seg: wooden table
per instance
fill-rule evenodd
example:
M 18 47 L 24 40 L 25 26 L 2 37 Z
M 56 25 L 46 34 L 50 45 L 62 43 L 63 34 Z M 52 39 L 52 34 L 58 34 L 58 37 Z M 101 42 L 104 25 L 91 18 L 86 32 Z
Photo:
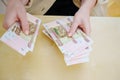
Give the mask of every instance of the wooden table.
M 42 33 L 43 27 L 42 25 L 41 25 L 38 37 L 37 36 L 37 41 L 36 41 L 34 50 L 33 52 L 29 52 L 26 56 L 23 56 L 18 53 L 17 52 L 6 45 L 4 43 L 0 42 L 0 80 L 120 80 L 120 33 L 120 18 L 110 17 L 91 17 L 91 23 L 92 29 L 91 38 L 93 39 L 94 43 L 92 46 L 93 49 L 90 55 L 90 62 L 71 66 L 67 67 L 65 64 L 63 57 L 59 50 L 53 42 L 49 39 Z M 48 22 L 62 17 L 60 16 L 37 16 L 42 19 L 42 23 Z M 0 36 L 2 36 L 2 35 L 5 31 L 2 26 L 3 19 L 3 15 L 0 15 Z

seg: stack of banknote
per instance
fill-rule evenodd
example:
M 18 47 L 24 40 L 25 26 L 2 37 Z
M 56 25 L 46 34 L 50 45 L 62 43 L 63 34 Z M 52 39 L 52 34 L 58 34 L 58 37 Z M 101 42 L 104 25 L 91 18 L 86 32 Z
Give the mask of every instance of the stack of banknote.
M 93 42 L 91 38 L 84 33 L 81 29 L 77 29 L 73 36 L 71 37 L 68 36 L 68 33 L 70 29 L 71 25 L 73 21 L 73 17 L 69 16 L 70 17 L 61 18 L 63 19 L 58 19 L 48 23 L 43 24 L 43 25 L 45 29 L 43 31 L 44 34 L 52 40 L 54 41 L 58 48 L 61 52 L 63 54 L 66 65 L 70 66 L 68 65 L 70 65 L 82 63 L 89 62 L 89 56 L 92 49 L 91 50 L 91 45 Z
M 19 22 L 15 22 L 14 24 L 9 27 L 9 28 L 3 35 L 0 39 L 0 40 L 9 46 L 14 49 L 18 52 L 23 55 L 26 55 L 27 52 L 32 51 L 33 51 L 37 35 L 38 35 L 38 32 L 41 21 L 40 19 L 34 16 L 32 16 L 32 15 L 27 13 L 27 17 L 29 24 L 29 33 L 27 34 L 23 33 L 22 29 Z

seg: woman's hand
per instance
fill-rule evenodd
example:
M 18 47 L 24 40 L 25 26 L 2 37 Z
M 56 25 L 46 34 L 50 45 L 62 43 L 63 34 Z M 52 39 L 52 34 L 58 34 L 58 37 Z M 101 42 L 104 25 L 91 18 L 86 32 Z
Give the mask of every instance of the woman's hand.
M 95 4 L 97 0 L 81 0 L 81 6 L 79 10 L 75 13 L 72 25 L 70 31 L 69 30 L 68 36 L 72 36 L 74 34 L 78 27 L 84 31 L 82 32 L 84 32 L 88 35 L 90 35 L 91 30 L 90 23 L 90 13 Z
M 3 26 L 5 29 L 8 29 L 10 26 L 11 25 L 17 21 L 19 21 L 21 25 L 21 27 L 24 33 L 27 34 L 29 33 L 29 25 L 27 20 L 26 11 L 24 5 L 27 3 L 24 3 L 28 1 L 29 0 L 24 1 L 26 0 L 9 0 L 8 3 L 7 7 L 4 21 Z
M 78 27 L 81 29 L 82 29 L 82 31 L 86 33 L 88 36 L 90 34 L 91 30 L 90 25 L 90 21 L 88 20 L 90 20 L 89 16 L 90 12 L 89 11 L 84 9 L 79 9 L 81 10 L 78 10 L 74 16 L 73 22 L 70 30 L 68 35 L 71 36 L 74 34 Z

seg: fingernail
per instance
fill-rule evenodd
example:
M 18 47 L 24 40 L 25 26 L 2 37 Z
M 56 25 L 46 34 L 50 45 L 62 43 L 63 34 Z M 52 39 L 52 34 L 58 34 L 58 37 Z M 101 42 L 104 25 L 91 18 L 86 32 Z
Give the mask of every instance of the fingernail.
M 72 35 L 72 33 L 68 33 L 68 36 L 71 37 Z
M 28 29 L 27 31 L 26 29 L 25 34 L 28 35 L 29 33 Z

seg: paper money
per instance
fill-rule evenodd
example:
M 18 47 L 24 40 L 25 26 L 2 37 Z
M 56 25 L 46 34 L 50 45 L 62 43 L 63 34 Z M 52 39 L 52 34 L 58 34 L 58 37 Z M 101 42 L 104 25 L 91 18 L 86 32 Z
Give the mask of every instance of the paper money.
M 92 39 L 89 37 L 79 29 L 78 29 L 72 37 L 68 37 L 68 33 L 72 23 L 73 19 L 73 17 L 65 17 L 67 18 L 60 19 L 47 23 L 46 23 L 42 25 L 46 28 L 45 29 L 43 32 L 45 35 L 55 42 L 57 46 L 60 50 L 63 55 L 64 55 L 64 58 L 66 65 L 69 65 L 67 66 L 80 63 L 88 62 L 89 60 L 89 55 L 92 49 L 90 45 L 93 43 Z
M 8 30 L 4 33 L 0 40 L 9 46 L 17 51 L 21 54 L 24 55 L 29 51 L 33 51 L 34 45 L 35 45 L 36 37 L 37 37 L 39 28 L 41 21 L 40 19 L 33 16 L 27 13 L 27 16 L 29 24 L 29 34 L 27 35 L 23 33 L 21 26 L 19 22 L 15 22 L 14 24 L 10 26 Z

